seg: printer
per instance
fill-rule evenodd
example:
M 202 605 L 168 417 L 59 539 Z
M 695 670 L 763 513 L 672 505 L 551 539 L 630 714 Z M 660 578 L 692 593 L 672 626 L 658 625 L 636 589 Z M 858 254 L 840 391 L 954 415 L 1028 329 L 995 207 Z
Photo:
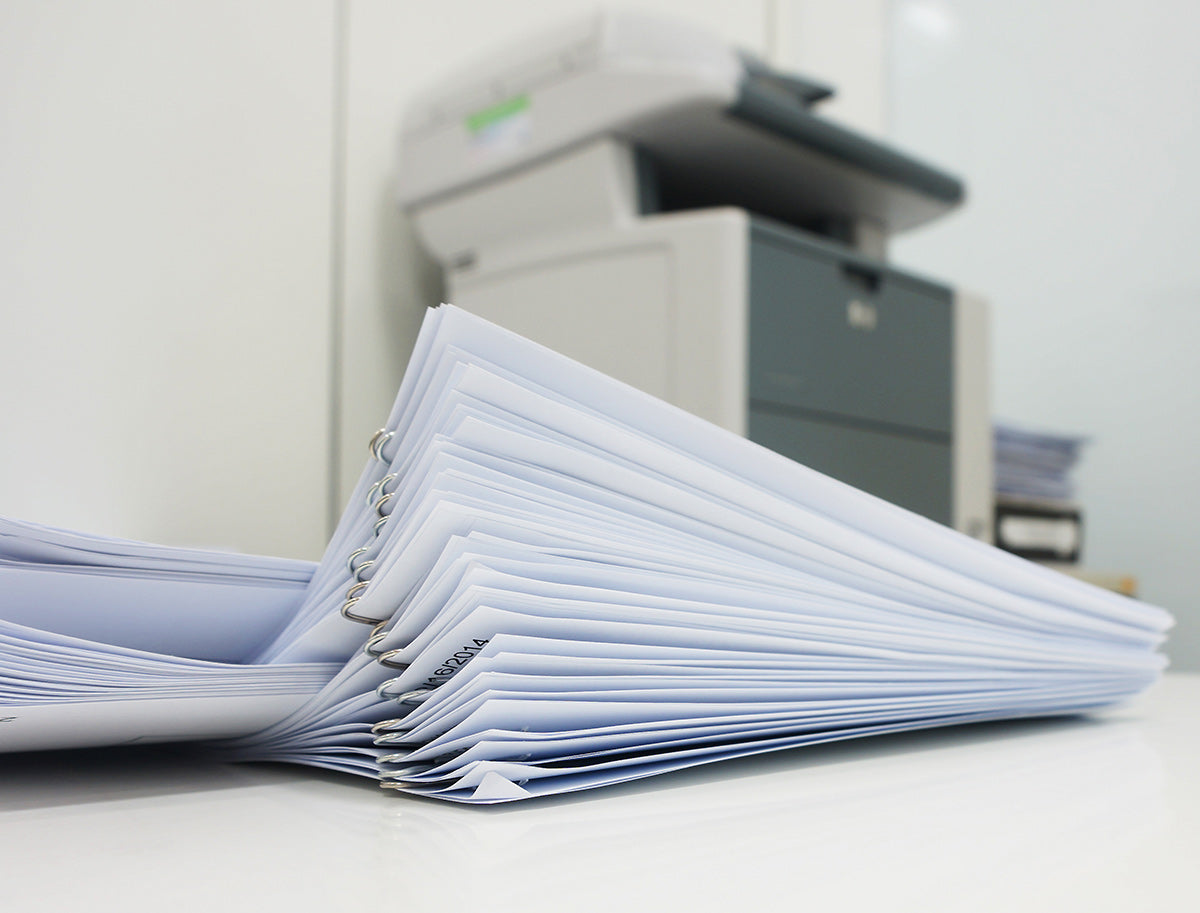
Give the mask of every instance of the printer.
M 831 90 L 818 82 L 779 72 L 686 23 L 638 13 L 598 11 L 500 50 L 410 99 L 400 135 L 398 194 L 422 244 L 444 269 L 448 300 L 836 478 L 983 539 L 992 529 L 991 443 L 986 309 L 980 300 L 886 263 L 889 235 L 925 223 L 959 206 L 965 190 L 955 177 L 814 113 Z

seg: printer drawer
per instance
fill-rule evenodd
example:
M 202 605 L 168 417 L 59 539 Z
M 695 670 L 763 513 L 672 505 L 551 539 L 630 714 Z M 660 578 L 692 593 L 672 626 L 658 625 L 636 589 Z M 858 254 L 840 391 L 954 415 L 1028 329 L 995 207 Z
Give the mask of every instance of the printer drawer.
M 886 427 L 912 429 L 949 436 L 952 422 L 952 296 L 949 290 L 808 240 L 802 234 L 756 223 L 751 227 L 749 259 L 749 399 L 789 407 L 812 417 L 840 417 Z
M 747 436 L 757 443 L 832 477 L 944 524 L 952 523 L 951 465 L 952 461 L 950 444 L 907 435 L 824 422 L 804 417 L 777 413 L 761 406 L 750 408 Z

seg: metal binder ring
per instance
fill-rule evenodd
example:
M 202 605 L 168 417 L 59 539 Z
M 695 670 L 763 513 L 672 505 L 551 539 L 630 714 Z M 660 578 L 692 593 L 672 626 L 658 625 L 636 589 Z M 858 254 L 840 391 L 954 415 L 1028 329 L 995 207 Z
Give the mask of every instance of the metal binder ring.
M 368 505 L 372 504 L 383 480 L 378 478 L 370 487 L 366 496 L 366 502 Z
M 373 532 L 374 536 L 378 537 L 390 516 L 386 515 L 381 517 L 374 523 Z
M 369 446 L 370 451 L 375 458 L 382 462 L 387 462 L 382 453 L 383 446 L 395 435 L 394 431 L 385 428 L 381 428 L 372 436 Z
M 432 765 L 428 763 L 419 763 L 400 766 L 403 761 L 407 759 L 408 751 L 384 756 L 378 759 L 379 763 L 390 765 L 393 769 L 379 772 L 380 785 L 385 788 L 404 788 L 404 784 L 409 782 L 413 776 L 421 774 L 430 769 Z
M 398 477 L 396 473 L 389 473 L 379 479 L 372 485 L 367 494 L 366 501 L 368 505 L 373 504 L 377 494 L 387 494 L 387 485 Z
M 370 578 L 364 578 L 361 573 L 375 564 L 375 560 L 367 560 L 358 565 L 354 572 L 355 579 L 361 583 Z
M 397 676 L 384 682 L 375 691 L 381 699 L 394 701 L 398 703 L 420 703 L 429 697 L 432 689 L 424 688 L 402 692 L 398 694 L 389 692 L 388 688 L 400 680 Z
M 374 649 L 384 638 L 384 634 L 380 634 L 369 637 L 364 645 L 363 652 L 375 659 L 381 654 Z
M 390 515 L 384 512 L 383 507 L 394 497 L 394 493 L 386 493 L 375 502 L 374 503 L 374 508 L 380 517 L 385 517 Z
M 369 546 L 363 546 L 353 551 L 347 558 L 347 567 L 351 574 L 357 574 L 357 569 L 354 563 L 355 558 L 369 550 Z
M 365 580 L 354 583 L 346 593 L 346 598 L 352 598 L 357 596 L 368 586 L 370 581 Z
M 409 757 L 409 752 L 400 752 L 386 755 L 382 755 L 377 759 L 378 763 L 397 766 L 393 770 L 388 772 L 389 777 L 404 779 L 414 774 L 422 773 L 430 768 L 431 764 L 413 764 L 403 767 L 398 767 Z
M 349 620 L 374 626 L 387 621 L 389 619 L 380 619 L 359 615 L 351 611 L 351 608 L 360 601 L 359 597 L 355 597 L 347 600 L 343 604 L 340 611 L 342 616 Z
M 405 726 L 403 718 L 392 718 L 380 721 L 373 725 L 370 731 L 373 735 L 390 734 L 406 731 L 409 727 Z
M 402 669 L 407 668 L 409 664 L 397 662 L 392 659 L 396 654 L 402 653 L 402 648 L 383 652 L 380 654 L 374 654 L 378 663 L 391 667 Z
M 390 693 L 387 689 L 399 681 L 399 677 L 395 677 L 387 680 L 377 686 L 376 691 L 377 696 L 382 700 L 392 700 L 397 698 L 397 695 Z M 401 694 L 407 693 L 403 691 Z
M 370 635 L 367 639 L 362 648 L 364 653 L 372 658 L 376 658 L 378 654 L 372 649 L 386 637 L 386 632 L 378 632 Z M 376 625 L 377 629 L 383 625 Z
M 394 751 L 398 747 L 408 746 L 415 747 L 420 743 L 413 743 L 408 733 L 410 728 L 402 728 L 395 730 L 386 730 L 374 735 L 372 740 L 375 747 L 386 748 L 391 747 Z

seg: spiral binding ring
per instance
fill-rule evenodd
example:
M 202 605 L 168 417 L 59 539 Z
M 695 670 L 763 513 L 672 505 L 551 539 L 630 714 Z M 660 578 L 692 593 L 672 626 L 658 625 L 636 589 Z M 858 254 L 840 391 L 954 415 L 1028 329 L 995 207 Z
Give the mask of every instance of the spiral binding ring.
M 401 649 L 393 649 L 395 650 L 386 651 L 382 653 L 374 654 L 377 661 L 382 665 L 388 666 L 392 668 L 402 669 L 407 668 L 409 664 L 405 663 L 396 662 L 391 658 L 402 652 Z
M 371 636 L 364 645 L 363 650 L 366 654 L 377 660 L 380 654 L 374 649 L 383 639 L 383 634 Z
M 380 428 L 372 437 L 369 444 L 370 451 L 375 458 L 382 462 L 387 462 L 382 453 L 383 446 L 395 435 L 395 431 L 384 428 Z
M 431 689 L 419 689 L 403 693 L 392 699 L 399 704 L 419 704 L 428 698 L 431 693 Z
M 384 628 L 388 622 L 379 622 L 374 628 L 364 644 L 363 651 L 367 654 L 373 656 L 375 655 L 370 648 L 381 641 L 386 635 Z M 351 593 L 360 586 L 366 586 L 365 581 L 351 588 Z
M 363 578 L 363 572 L 374 565 L 375 563 L 374 559 L 370 559 L 362 562 L 354 571 L 354 576 L 357 582 L 364 582 L 370 578 Z
M 383 526 L 391 513 L 385 513 L 384 506 L 394 497 L 394 493 L 389 492 L 382 495 L 378 500 L 373 503 L 374 508 L 379 517 L 373 527 L 373 535 L 377 537 L 380 535 Z
M 430 768 L 430 764 L 424 763 L 396 768 L 390 771 L 379 773 L 380 783 L 382 787 L 400 789 L 405 788 L 405 783 L 411 780 L 411 776 L 423 773 Z M 382 756 L 378 759 L 380 763 L 396 765 L 407 757 L 407 752 Z
M 399 681 L 399 677 L 395 677 L 382 682 L 376 689 L 376 695 L 382 700 L 392 700 L 397 699 L 397 696 L 387 692 L 388 687 Z
M 366 503 L 369 505 L 373 504 L 377 495 L 384 494 L 390 494 L 387 490 L 387 485 L 391 482 L 395 481 L 398 477 L 397 473 L 390 473 L 375 481 L 370 488 L 366 496 Z
M 390 700 L 400 703 L 419 703 L 425 700 L 431 693 L 433 689 L 423 688 L 402 692 L 398 694 L 390 693 L 387 689 L 399 681 L 401 677 L 395 677 L 380 684 L 376 689 L 377 696 L 384 700 Z
M 403 720 L 400 718 L 394 718 L 381 721 L 373 725 L 370 731 L 373 735 L 386 734 L 394 734 L 404 730 L 407 727 L 402 727 Z M 393 727 L 401 727 L 399 730 Z
M 396 480 L 396 473 L 389 473 L 376 482 L 367 493 L 367 505 L 379 511 L 379 505 L 388 503 L 388 501 L 395 497 L 396 492 L 388 492 L 388 483 Z
M 357 574 L 358 569 L 354 566 L 354 559 L 369 550 L 369 546 L 363 546 L 351 552 L 347 559 L 347 565 L 348 569 L 351 574 Z
M 389 619 L 380 619 L 356 614 L 350 609 L 361 600 L 358 596 L 345 600 L 340 610 L 341 615 L 349 620 L 369 625 L 376 626 L 386 623 Z
M 352 598 L 357 596 L 368 586 L 370 581 L 366 580 L 360 580 L 352 585 L 346 593 L 346 599 Z
M 385 512 L 383 508 L 394 497 L 394 493 L 385 493 L 378 500 L 374 502 L 373 506 L 377 514 L 381 517 L 389 516 L 391 514 Z
M 375 659 L 378 655 L 373 649 L 379 642 L 385 638 L 387 632 L 377 632 L 370 635 L 367 639 L 362 648 L 364 653 Z M 377 625 L 378 628 L 383 625 Z
M 407 753 L 398 753 L 380 756 L 377 760 L 382 764 L 396 764 L 402 761 L 407 757 Z M 425 769 L 426 765 L 414 765 L 389 772 L 389 777 L 401 777 L 405 774 L 410 773 L 415 773 Z
M 396 746 L 412 746 L 414 747 L 420 743 L 413 742 L 408 734 L 409 729 L 402 729 L 391 731 L 385 731 L 375 736 L 371 742 L 377 747 L 393 747 L 393 751 Z
M 382 478 L 375 481 L 368 490 L 365 500 L 368 505 L 372 504 L 376 495 L 383 483 L 384 479 Z

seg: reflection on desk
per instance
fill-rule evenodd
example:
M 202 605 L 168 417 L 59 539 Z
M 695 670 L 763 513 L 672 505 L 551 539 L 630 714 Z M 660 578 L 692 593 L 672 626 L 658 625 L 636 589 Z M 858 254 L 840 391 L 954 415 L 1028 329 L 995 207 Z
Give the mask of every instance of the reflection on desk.
M 1095 718 L 995 723 L 812 748 L 590 793 L 502 808 L 462 808 L 389 794 L 351 778 L 267 765 L 230 766 L 160 749 L 17 756 L 0 759 L 0 903 L 7 912 L 84 905 L 88 910 L 255 909 L 350 910 L 385 899 L 406 911 L 470 906 L 488 910 L 730 909 L 792 898 L 808 906 L 900 910 L 1004 910 L 1191 909 L 1189 872 L 1200 850 L 1200 799 L 1191 765 L 1200 744 L 1200 676 L 1172 675 L 1135 705 Z

